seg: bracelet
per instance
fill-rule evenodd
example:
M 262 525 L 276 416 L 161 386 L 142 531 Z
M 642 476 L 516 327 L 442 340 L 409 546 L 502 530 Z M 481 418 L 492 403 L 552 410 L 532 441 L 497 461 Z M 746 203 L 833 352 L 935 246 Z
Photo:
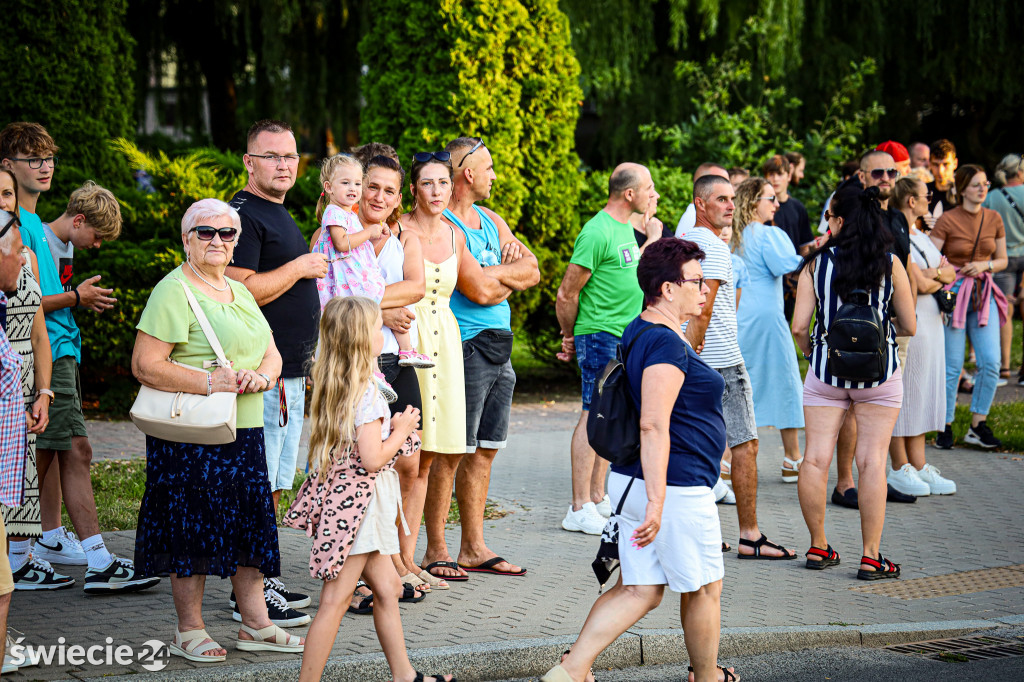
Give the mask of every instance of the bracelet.
M 264 378 L 266 382 L 266 386 L 264 390 L 269 390 L 269 389 L 272 384 L 272 382 L 270 378 L 267 374 L 263 373 L 258 373 L 258 376 Z
M 76 297 L 76 301 L 73 307 L 78 308 L 79 307 L 81 303 L 81 299 L 80 294 L 77 289 L 76 287 L 73 291 Z
M 212 373 L 207 373 L 207 396 L 212 395 L 213 389 L 212 377 Z
M 53 391 L 47 388 L 39 388 L 36 393 L 37 400 L 40 396 L 45 395 L 50 398 L 50 405 L 55 401 L 55 395 Z

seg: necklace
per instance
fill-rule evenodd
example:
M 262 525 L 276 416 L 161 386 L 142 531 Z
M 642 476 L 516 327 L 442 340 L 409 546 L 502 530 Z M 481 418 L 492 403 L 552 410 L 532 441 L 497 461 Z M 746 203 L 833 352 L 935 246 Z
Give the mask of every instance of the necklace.
M 675 326 L 680 326 L 680 323 L 667 315 L 663 312 L 656 306 L 651 305 L 653 306 L 649 306 L 650 309 L 655 311 L 664 318 L 669 321 Z
M 226 291 L 230 287 L 230 283 L 226 282 L 223 287 L 218 287 L 213 284 L 206 279 L 198 272 L 189 259 L 186 261 L 193 273 L 203 282 L 216 291 L 221 292 Z
M 436 237 L 438 237 L 444 227 L 444 223 L 441 221 L 441 226 L 435 229 L 433 234 L 428 234 L 427 229 L 417 215 L 414 219 L 417 225 L 423 233 L 426 238 L 428 244 L 432 245 Z

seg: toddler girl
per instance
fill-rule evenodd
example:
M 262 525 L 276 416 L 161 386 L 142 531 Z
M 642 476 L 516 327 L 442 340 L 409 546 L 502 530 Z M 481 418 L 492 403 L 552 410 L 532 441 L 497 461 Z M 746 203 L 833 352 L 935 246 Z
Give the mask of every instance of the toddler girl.
M 324 307 L 320 323 L 319 354 L 312 368 L 313 389 L 309 451 L 310 477 L 304 482 L 284 519 L 285 525 L 305 531 L 313 541 L 310 562 L 311 576 L 324 581 L 319 609 L 307 636 L 299 681 L 320 679 L 360 573 L 374 592 L 373 622 L 395 682 L 455 682 L 453 676 L 425 676 L 414 670 L 407 656 L 398 607 L 398 594 L 403 590 L 390 555 L 399 553 L 396 519 L 403 519 L 398 475 L 392 466 L 399 455 L 414 455 L 420 446 L 415 431 L 419 422 L 419 410 L 410 406 L 389 419 L 389 408 L 371 377 L 384 342 L 379 307 L 373 300 L 356 296 L 333 298 Z
M 371 240 L 377 239 L 386 228 L 383 223 L 365 230 L 353 211 L 360 198 L 363 173 L 362 164 L 351 155 L 337 154 L 323 162 L 320 175 L 323 191 L 317 205 L 316 216 L 322 227 L 310 251 L 325 254 L 329 264 L 327 277 L 316 281 L 322 309 L 329 300 L 337 296 L 362 296 L 380 303 L 383 297 L 386 284 L 383 273 L 378 264 Z M 399 346 L 399 365 L 423 368 L 433 367 L 435 363 L 426 356 L 417 352 L 412 343 L 410 332 L 393 331 Z

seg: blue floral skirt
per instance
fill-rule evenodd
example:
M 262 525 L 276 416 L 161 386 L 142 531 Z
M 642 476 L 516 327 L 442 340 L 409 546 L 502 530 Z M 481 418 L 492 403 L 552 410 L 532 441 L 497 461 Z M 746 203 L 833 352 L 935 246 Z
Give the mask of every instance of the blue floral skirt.
M 175 574 L 179 577 L 202 575 L 233 576 L 239 566 L 256 568 L 267 577 L 280 575 L 280 550 L 266 462 L 263 428 L 237 429 L 236 442 L 220 445 L 203 445 L 173 442 L 147 436 L 147 480 L 139 514 L 135 552 L 135 568 L 145 576 Z

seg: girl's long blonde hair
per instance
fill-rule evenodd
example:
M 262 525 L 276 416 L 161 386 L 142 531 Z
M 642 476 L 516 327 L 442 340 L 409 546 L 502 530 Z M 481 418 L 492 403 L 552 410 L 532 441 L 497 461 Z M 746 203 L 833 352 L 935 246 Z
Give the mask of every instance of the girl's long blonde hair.
M 362 297 L 336 297 L 328 301 L 322 312 L 319 329 L 318 356 L 312 366 L 311 374 L 313 385 L 311 416 L 311 429 L 308 456 L 310 468 L 322 481 L 330 470 L 334 459 L 350 453 L 356 442 L 356 411 L 374 371 L 373 338 L 379 307 L 375 301 Z
M 756 208 L 765 185 L 771 185 L 764 177 L 756 176 L 751 176 L 737 187 L 734 201 L 735 209 L 732 226 L 733 230 L 729 248 L 734 252 L 742 253 L 742 234 L 745 227 L 756 220 Z
M 341 166 L 348 165 L 359 170 L 361 175 L 363 171 L 362 164 L 352 155 L 340 153 L 330 157 L 322 163 L 320 173 L 320 183 L 322 188 L 322 192 L 318 200 L 316 210 L 316 219 L 318 224 L 321 223 L 323 215 L 330 200 L 326 193 L 325 183 L 331 181 L 336 170 Z

